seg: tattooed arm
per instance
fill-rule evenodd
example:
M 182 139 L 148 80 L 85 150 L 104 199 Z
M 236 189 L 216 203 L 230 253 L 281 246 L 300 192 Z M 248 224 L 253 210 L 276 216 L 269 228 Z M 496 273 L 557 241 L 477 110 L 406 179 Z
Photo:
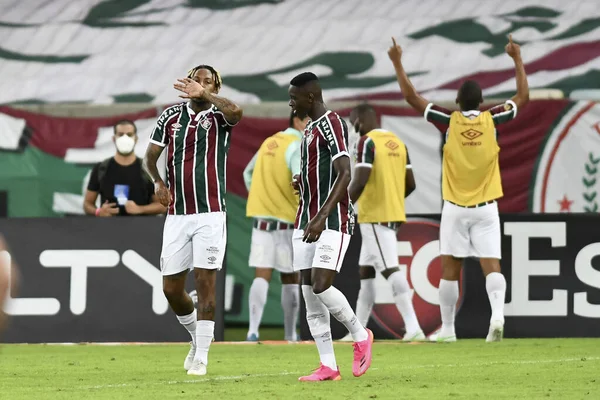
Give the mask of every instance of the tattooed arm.
M 227 122 L 231 125 L 235 125 L 242 119 L 243 111 L 241 107 L 229 100 L 225 98 L 205 91 L 204 94 L 203 99 L 213 104 L 218 110 L 222 112 Z
M 178 83 L 174 84 L 174 88 L 185 94 L 178 96 L 185 99 L 200 99 L 212 103 L 218 110 L 222 112 L 227 122 L 231 125 L 235 125 L 241 120 L 243 113 L 243 109 L 233 102 L 225 98 L 209 92 L 199 83 L 189 78 L 182 79 L 178 79 Z

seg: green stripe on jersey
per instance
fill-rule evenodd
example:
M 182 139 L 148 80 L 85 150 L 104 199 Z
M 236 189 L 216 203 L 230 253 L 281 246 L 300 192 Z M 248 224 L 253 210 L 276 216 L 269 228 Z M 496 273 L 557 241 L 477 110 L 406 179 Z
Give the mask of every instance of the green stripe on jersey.
M 194 168 L 196 184 L 196 208 L 198 213 L 208 212 L 208 206 L 206 182 L 206 161 L 207 141 L 208 133 L 198 127 L 198 139 L 196 145 L 196 160 Z
M 299 229 L 304 229 L 309 222 L 308 217 L 309 212 L 310 208 L 310 190 L 308 177 L 308 173 L 301 173 L 302 182 L 303 188 L 302 198 L 303 202 L 303 207 L 301 211 L 301 218 L 299 222 Z M 308 148 L 309 146 L 305 138 L 302 142 L 302 153 L 304 156 L 301 161 L 302 163 L 301 168 L 301 172 L 308 171 L 307 162 L 308 164 Z
M 438 111 L 431 109 L 428 113 L 428 119 L 433 122 L 438 122 L 446 124 L 450 124 L 450 117 Z
M 230 143 L 229 140 L 228 133 L 225 131 L 217 128 L 218 133 L 217 154 L 217 171 L 218 179 L 219 191 L 222 195 L 220 200 L 223 211 L 225 211 L 226 204 L 225 203 L 226 183 L 226 156 L 228 152 Z
M 497 114 L 492 116 L 492 118 L 496 125 L 505 123 L 511 121 L 514 117 L 514 111 L 512 108 L 511 110 Z
M 178 122 L 181 126 L 181 130 L 177 132 L 174 138 L 174 175 L 176 184 L 175 197 L 175 214 L 180 215 L 185 214 L 185 197 L 183 196 L 184 174 L 183 167 L 184 169 L 184 159 L 185 139 L 187 132 L 190 119 L 186 109 L 185 109 L 180 113 L 180 118 Z

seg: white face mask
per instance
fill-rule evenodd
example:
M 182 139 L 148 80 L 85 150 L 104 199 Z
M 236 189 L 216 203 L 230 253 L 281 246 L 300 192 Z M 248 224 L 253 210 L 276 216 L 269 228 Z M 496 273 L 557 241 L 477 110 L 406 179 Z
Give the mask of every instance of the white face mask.
M 123 135 L 123 136 L 118 137 L 115 141 L 116 146 L 119 153 L 123 155 L 128 155 L 132 153 L 135 145 L 135 139 L 127 135 Z

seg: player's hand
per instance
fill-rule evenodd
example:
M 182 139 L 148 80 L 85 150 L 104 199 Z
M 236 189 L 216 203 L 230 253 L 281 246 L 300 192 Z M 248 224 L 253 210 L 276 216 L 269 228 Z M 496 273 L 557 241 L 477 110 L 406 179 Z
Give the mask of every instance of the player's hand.
M 300 175 L 297 174 L 293 176 L 293 181 L 292 179 L 291 185 L 295 191 L 295 195 L 299 195 L 300 189 L 300 184 L 299 186 L 300 179 Z
M 304 232 L 303 241 L 307 243 L 312 243 L 318 241 L 325 227 L 326 218 L 322 217 L 318 213 L 307 225 Z
M 520 57 L 520 46 L 512 41 L 512 36 L 510 33 L 508 37 L 509 41 L 508 43 L 505 47 L 505 50 L 508 55 L 512 58 L 514 59 Z
M 396 42 L 394 37 L 392 37 L 392 41 L 393 45 L 388 49 L 388 55 L 390 59 L 393 63 L 399 63 L 401 60 L 402 53 L 402 49 Z
M 174 88 L 179 91 L 185 93 L 179 96 L 180 98 L 189 99 L 203 99 L 205 94 L 205 90 L 203 86 L 199 83 L 189 78 L 182 79 L 178 79 L 178 83 L 174 83 Z
M 169 190 L 163 181 L 160 180 L 155 183 L 155 193 L 159 201 L 164 207 L 168 207 L 173 201 L 172 196 Z
M 125 209 L 129 215 L 137 215 L 141 214 L 142 211 L 140 206 L 136 204 L 134 200 L 128 200 L 125 205 Z
M 116 203 L 109 203 L 108 200 L 100 207 L 100 211 L 98 212 L 98 216 L 101 217 L 110 217 L 116 215 L 118 215 L 119 211 L 119 209 Z

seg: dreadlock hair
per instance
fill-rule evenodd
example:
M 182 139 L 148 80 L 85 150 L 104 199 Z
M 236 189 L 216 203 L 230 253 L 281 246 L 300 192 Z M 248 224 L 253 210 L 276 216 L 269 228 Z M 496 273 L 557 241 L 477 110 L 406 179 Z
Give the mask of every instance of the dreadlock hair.
M 197 71 L 201 69 L 205 69 L 211 72 L 215 85 L 216 90 L 219 91 L 221 87 L 222 83 L 222 81 L 221 77 L 219 73 L 216 69 L 211 66 L 207 65 L 199 65 L 188 71 L 188 73 L 187 77 L 189 78 L 193 78 L 193 77 Z

